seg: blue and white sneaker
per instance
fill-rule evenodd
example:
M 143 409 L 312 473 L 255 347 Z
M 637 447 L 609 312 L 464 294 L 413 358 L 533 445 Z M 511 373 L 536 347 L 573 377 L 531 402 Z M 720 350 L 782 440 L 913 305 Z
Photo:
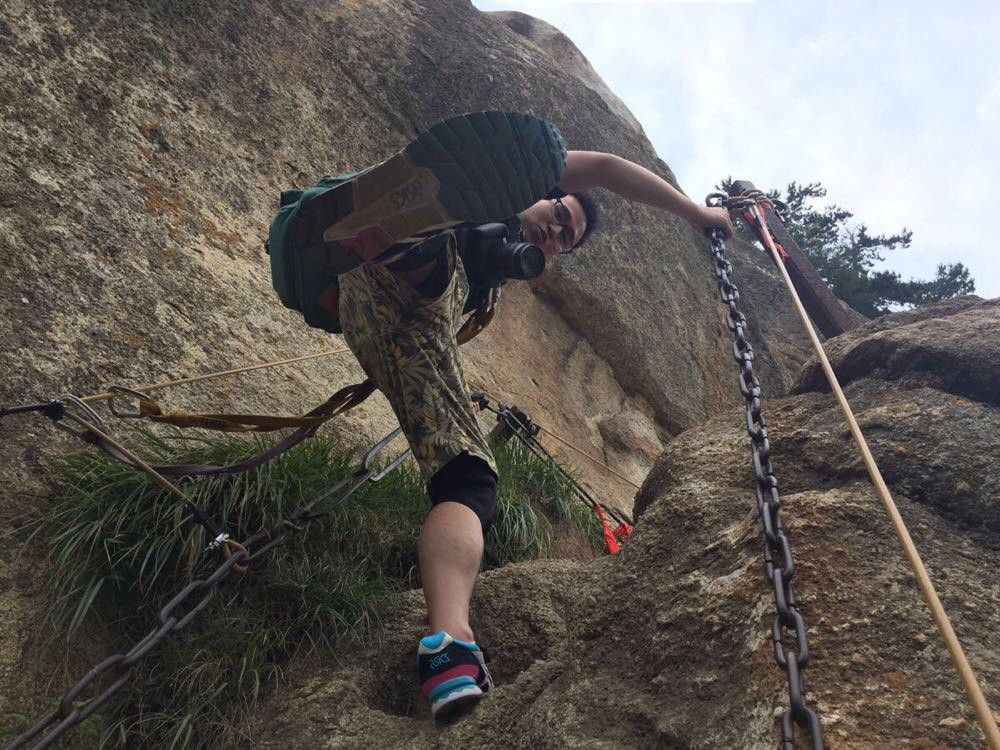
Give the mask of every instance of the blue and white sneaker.
M 418 646 L 417 663 L 422 689 L 430 702 L 432 714 L 437 720 L 449 715 L 458 709 L 479 699 L 493 687 L 493 680 L 486 666 L 484 652 L 476 643 L 454 639 L 443 630 L 435 634 L 422 638 Z

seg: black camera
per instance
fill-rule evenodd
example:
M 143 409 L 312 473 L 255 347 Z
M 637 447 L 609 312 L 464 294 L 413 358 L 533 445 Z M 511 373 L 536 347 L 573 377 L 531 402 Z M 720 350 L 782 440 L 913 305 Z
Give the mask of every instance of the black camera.
M 539 246 L 527 243 L 511 243 L 507 241 L 509 230 L 504 223 L 491 223 L 476 226 L 464 225 L 454 229 L 457 247 L 469 284 L 469 290 L 463 312 L 468 313 L 480 306 L 493 288 L 501 286 L 509 279 L 529 280 L 538 277 L 545 269 L 545 255 Z M 417 244 L 391 265 L 392 268 L 404 270 L 417 268 L 441 257 L 446 241 L 443 234 Z
M 476 286 L 491 287 L 499 285 L 509 279 L 528 280 L 538 277 L 545 270 L 545 255 L 537 245 L 526 243 L 512 243 L 507 241 L 508 227 L 502 223 L 491 223 L 462 229 L 458 237 L 458 248 L 469 282 Z

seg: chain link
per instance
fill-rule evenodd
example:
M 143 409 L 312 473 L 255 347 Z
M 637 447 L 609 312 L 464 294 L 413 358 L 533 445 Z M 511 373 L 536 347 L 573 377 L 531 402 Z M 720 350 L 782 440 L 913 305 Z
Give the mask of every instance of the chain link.
M 36 750 L 49 747 L 70 729 L 82 722 L 105 704 L 130 678 L 132 667 L 168 637 L 187 627 L 210 602 L 218 588 L 234 570 L 241 571 L 245 565 L 258 560 L 273 549 L 286 543 L 292 535 L 303 530 L 309 521 L 327 515 L 367 483 L 376 482 L 401 464 L 403 459 L 410 454 L 409 448 L 381 471 L 372 461 L 399 433 L 397 429 L 371 449 L 353 474 L 335 485 L 313 500 L 292 512 L 287 518 L 246 538 L 233 554 L 218 565 L 210 575 L 192 580 L 160 609 L 158 616 L 158 624 L 128 651 L 110 656 L 92 668 L 65 693 L 58 706 L 47 713 L 9 745 L 6 750 L 22 748 L 51 727 L 35 746 Z M 109 673 L 115 678 L 95 696 L 75 706 L 76 699 L 90 686 Z
M 737 306 L 740 298 L 738 287 L 731 280 L 732 266 L 725 256 L 724 234 L 719 230 L 709 230 L 715 273 L 722 301 L 727 307 L 726 324 L 734 336 L 732 354 L 740 369 L 738 383 L 746 404 L 746 428 L 749 438 L 756 504 L 765 539 L 764 554 L 765 575 L 773 590 L 776 613 L 772 626 L 772 637 L 775 659 L 787 676 L 790 708 L 784 711 L 781 720 L 783 750 L 795 750 L 795 726 L 807 731 L 814 750 L 824 747 L 820 721 L 815 711 L 807 704 L 803 671 L 808 663 L 810 655 L 805 621 L 797 609 L 791 584 L 795 570 L 789 541 L 784 531 L 780 515 L 782 503 L 770 458 L 770 446 L 767 424 L 762 412 L 762 391 L 753 369 L 754 355 L 752 346 L 747 337 L 747 319 Z
M 780 518 L 781 501 L 771 464 L 767 424 L 762 412 L 762 396 L 759 382 L 753 370 L 753 348 L 746 336 L 747 320 L 737 307 L 740 292 L 730 278 L 732 267 L 724 255 L 723 232 L 711 229 L 710 239 L 721 300 L 727 307 L 727 325 L 734 335 L 732 354 L 740 369 L 738 384 L 746 403 L 746 428 L 751 441 L 751 456 L 757 507 L 765 538 L 764 565 L 766 578 L 772 586 L 777 613 L 772 625 L 772 639 L 776 662 L 787 674 L 790 708 L 782 713 L 783 750 L 794 750 L 795 726 L 807 730 L 814 750 L 824 748 L 819 717 L 808 705 L 803 674 L 810 658 L 805 621 L 796 608 L 791 582 L 795 572 L 791 549 Z M 310 520 L 326 515 L 369 481 L 378 481 L 406 457 L 401 455 L 382 473 L 370 467 L 372 456 L 388 443 L 388 437 L 371 450 L 358 471 L 280 522 L 247 538 L 236 552 L 215 568 L 211 575 L 191 581 L 160 610 L 157 625 L 127 652 L 112 655 L 88 671 L 63 697 L 59 705 L 11 743 L 7 750 L 21 748 L 58 721 L 57 725 L 39 741 L 35 748 L 48 748 L 66 732 L 96 712 L 129 680 L 131 668 L 166 638 L 183 629 L 209 604 L 216 590 L 236 567 L 258 560 L 273 549 L 286 543 L 292 534 L 302 531 Z M 550 455 L 509 409 L 495 410 L 532 452 Z M 78 706 L 73 705 L 80 694 L 108 671 L 117 676 L 102 692 Z M 196 594 L 203 595 L 184 615 L 174 614 Z M 336 498 L 321 510 L 315 510 L 316 504 L 331 497 Z M 585 501 L 598 502 L 577 486 Z M 350 489 L 337 496 L 348 484 Z M 263 542 L 259 549 L 248 551 Z M 785 645 L 794 640 L 795 647 Z

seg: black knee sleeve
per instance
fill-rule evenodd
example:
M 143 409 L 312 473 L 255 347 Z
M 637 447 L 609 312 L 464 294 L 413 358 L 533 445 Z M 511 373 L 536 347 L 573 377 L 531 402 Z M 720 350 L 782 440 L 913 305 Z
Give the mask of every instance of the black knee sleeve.
M 470 508 L 481 521 L 484 537 L 492 523 L 496 512 L 497 478 L 489 466 L 482 458 L 463 453 L 446 463 L 428 482 L 428 492 L 433 506 L 445 500 L 457 502 Z

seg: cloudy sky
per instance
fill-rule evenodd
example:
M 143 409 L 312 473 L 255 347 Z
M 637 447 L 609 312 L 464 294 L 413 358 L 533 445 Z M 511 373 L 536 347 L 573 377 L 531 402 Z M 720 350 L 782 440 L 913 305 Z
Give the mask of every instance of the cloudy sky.
M 850 210 L 875 233 L 892 233 L 906 226 L 914 232 L 912 247 L 893 252 L 883 265 L 908 277 L 931 278 L 938 262 L 964 262 L 971 270 L 981 297 L 1000 297 L 1000 258 L 993 230 L 1000 182 L 1000 3 L 995 0 L 880 0 L 738 0 L 722 1 L 472 0 L 480 10 L 518 10 L 550 22 L 567 34 L 640 121 L 660 156 L 673 168 L 686 192 L 700 200 L 723 175 L 752 180 L 760 188 L 781 188 L 791 181 L 820 182 L 829 189 L 826 201 Z

